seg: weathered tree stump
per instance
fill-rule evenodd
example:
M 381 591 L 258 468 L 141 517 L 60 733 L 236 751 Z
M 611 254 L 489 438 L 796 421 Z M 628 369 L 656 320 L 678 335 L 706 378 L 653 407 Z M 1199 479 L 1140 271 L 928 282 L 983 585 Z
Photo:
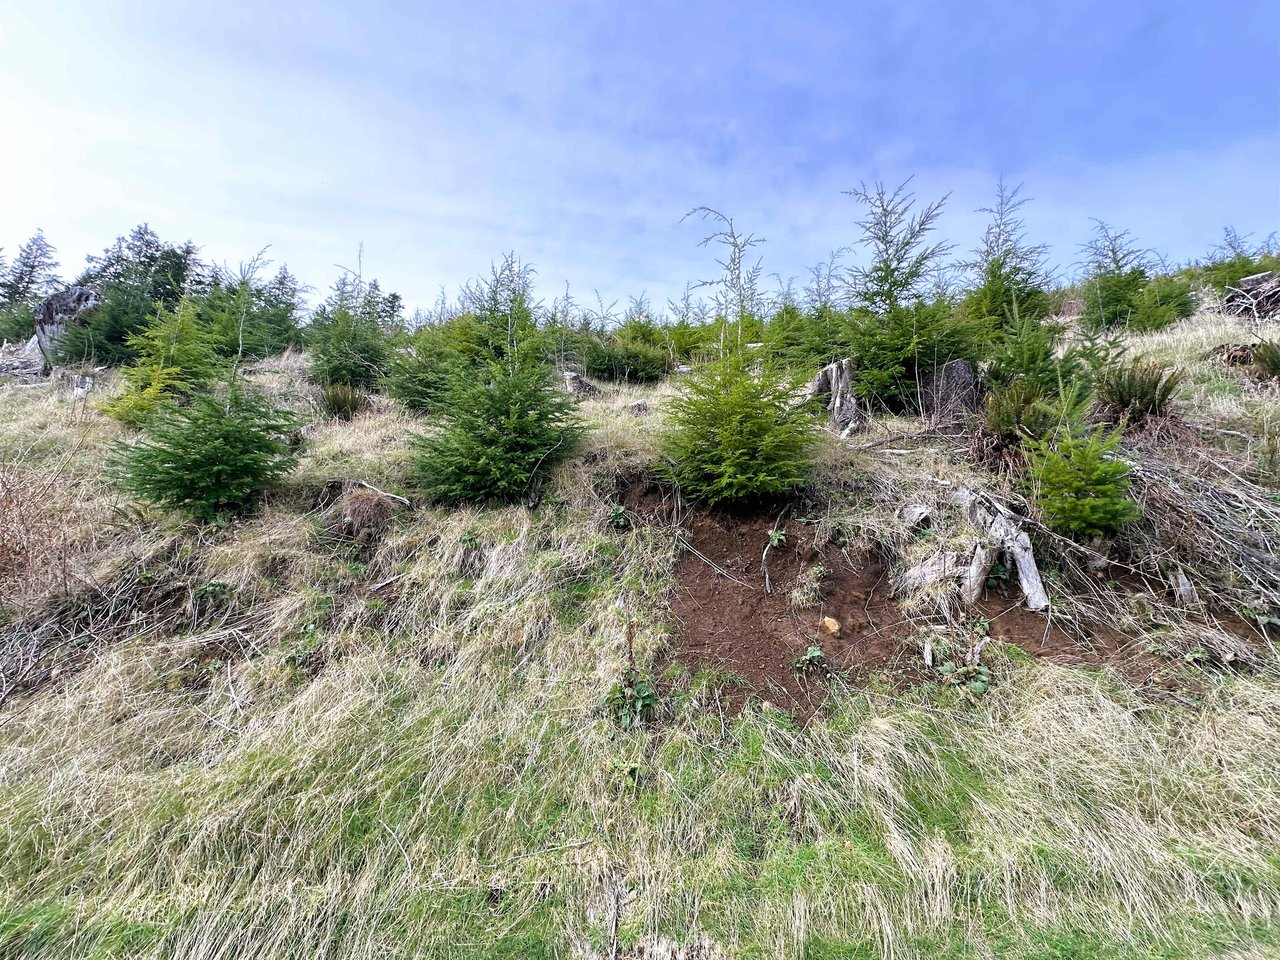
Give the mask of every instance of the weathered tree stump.
M 71 286 L 48 297 L 34 308 L 35 336 L 44 361 L 44 374 L 51 370 L 57 355 L 57 345 L 70 325 L 84 326 L 100 306 L 97 292 L 88 287 Z
M 842 438 L 863 428 L 869 420 L 869 415 L 859 404 L 853 385 L 856 368 L 853 360 L 846 358 L 829 364 L 821 369 L 807 385 L 804 397 L 806 401 L 825 396 L 829 398 L 825 408 L 831 412 L 834 423 Z
M 920 393 L 922 415 L 940 424 L 955 424 L 977 410 L 981 399 L 978 374 L 975 366 L 970 360 L 959 359 L 949 361 L 922 379 Z

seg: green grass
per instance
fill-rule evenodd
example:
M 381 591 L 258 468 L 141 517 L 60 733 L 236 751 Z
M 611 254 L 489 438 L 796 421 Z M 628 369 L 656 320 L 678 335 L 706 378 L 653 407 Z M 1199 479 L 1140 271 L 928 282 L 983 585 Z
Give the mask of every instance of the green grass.
M 1115 675 L 1061 667 L 1025 655 L 1002 658 L 997 683 L 977 704 L 879 685 L 833 689 L 831 711 L 803 727 L 774 709 L 727 715 L 720 700 L 743 682 L 722 670 L 693 671 L 667 661 L 674 532 L 664 527 L 605 528 L 615 472 L 652 454 L 652 424 L 624 412 L 635 391 L 587 406 L 589 462 L 562 467 L 539 510 L 413 510 L 360 556 L 327 541 L 308 512 L 313 488 L 337 470 L 372 468 L 371 483 L 399 476 L 398 413 L 373 409 L 355 427 L 325 423 L 293 484 L 254 518 L 207 530 L 144 517 L 75 529 L 85 566 L 189 583 L 220 598 L 206 618 L 141 619 L 113 631 L 89 665 L 38 696 L 0 709 L 0 957 L 600 958 L 685 945 L 695 958 L 1114 958 L 1128 960 L 1274 954 L 1280 906 L 1280 680 L 1271 667 L 1221 683 L 1205 672 L 1198 706 L 1146 702 Z M 97 481 L 92 463 L 116 428 L 84 427 L 61 401 L 0 394 L 1 456 L 33 448 L 13 438 L 36 425 L 51 435 L 25 467 L 50 470 L 68 436 L 88 437 L 71 463 L 81 509 L 100 517 L 116 495 Z M 661 722 L 623 734 L 599 708 L 624 667 L 628 623 L 641 670 L 661 674 Z M 903 486 L 859 486 L 850 528 L 859 536 L 892 528 L 877 501 L 901 503 Z M 933 476 L 950 454 L 923 447 L 912 467 Z

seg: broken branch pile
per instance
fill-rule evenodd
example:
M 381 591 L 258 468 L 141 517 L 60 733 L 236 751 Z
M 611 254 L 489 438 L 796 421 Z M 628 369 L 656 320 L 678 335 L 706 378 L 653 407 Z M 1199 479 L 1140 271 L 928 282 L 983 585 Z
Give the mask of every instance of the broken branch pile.
M 1257 321 L 1273 318 L 1280 314 L 1280 272 L 1270 271 L 1242 278 L 1236 287 L 1229 287 L 1222 303 L 1222 310 L 1229 315 L 1247 318 Z

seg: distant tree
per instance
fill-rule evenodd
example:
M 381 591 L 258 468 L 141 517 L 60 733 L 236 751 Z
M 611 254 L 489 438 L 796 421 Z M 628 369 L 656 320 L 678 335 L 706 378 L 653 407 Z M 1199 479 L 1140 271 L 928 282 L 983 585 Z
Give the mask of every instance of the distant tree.
M 733 219 L 716 210 L 706 206 L 693 209 L 681 219 L 697 218 L 716 224 L 717 228 L 700 242 L 700 247 L 715 245 L 723 249 L 724 259 L 715 260 L 722 270 L 719 279 L 698 281 L 697 286 L 713 290 L 712 315 L 714 334 L 708 338 L 721 355 L 742 349 L 748 342 L 756 342 L 763 334 L 763 320 L 767 309 L 759 288 L 762 271 L 760 259 L 751 262 L 753 248 L 765 242 L 754 234 L 739 232 Z
M 1198 285 L 1208 287 L 1221 294 L 1237 286 L 1244 277 L 1267 271 L 1280 270 L 1280 250 L 1274 233 L 1259 244 L 1251 244 L 1247 236 L 1242 237 L 1233 228 L 1225 228 L 1223 241 L 1214 247 L 1203 260 L 1182 272 L 1182 276 Z
M 471 281 L 463 289 L 460 299 L 461 310 L 475 317 L 482 347 L 488 356 L 500 360 L 510 356 L 518 349 L 536 352 L 541 351 L 538 311 L 532 292 L 535 270 L 522 262 L 511 252 L 491 267 L 489 276 Z
M 308 344 L 310 348 L 312 377 L 321 384 L 332 385 L 338 384 L 368 390 L 376 388 L 388 372 L 392 354 L 388 337 L 374 317 L 339 306 L 335 311 L 315 320 L 308 330 Z
M 1003 180 L 998 181 L 996 202 L 992 207 L 980 209 L 992 216 L 980 244 L 974 251 L 973 258 L 963 265 L 970 273 L 976 283 L 961 301 L 960 310 L 970 319 L 989 320 L 994 327 L 1006 327 L 1010 323 L 1015 307 L 1023 320 L 1038 320 L 1049 313 L 1047 259 L 1047 247 L 1028 243 L 1020 210 L 1028 200 L 1018 196 L 1021 186 L 1009 189 Z
M 57 271 L 60 263 L 55 259 L 56 249 L 44 238 L 43 231 L 39 231 L 21 246 L 12 264 L 6 270 L 0 263 L 0 306 L 9 307 L 34 304 L 56 291 L 61 285 Z
M 58 347 L 64 361 L 75 362 L 91 357 L 102 363 L 119 364 L 134 359 L 135 353 L 128 340 L 131 336 L 143 330 L 160 309 L 174 310 L 186 294 L 202 292 L 208 286 L 208 270 L 198 257 L 198 249 L 189 241 L 179 246 L 163 242 L 147 224 L 135 228 L 128 237 L 120 237 L 99 256 L 88 256 L 88 265 L 75 282 L 98 288 L 101 305 L 85 327 L 71 327 Z
M 225 356 L 261 357 L 271 355 L 300 340 L 299 319 L 302 307 L 299 283 L 284 267 L 271 280 L 263 284 L 258 275 L 264 263 L 256 257 L 237 272 L 215 269 L 207 291 L 200 299 L 198 311 L 214 338 L 219 353 Z
M 1153 276 L 1160 265 L 1153 252 L 1138 247 L 1128 231 L 1117 231 L 1098 219 L 1093 239 L 1084 245 L 1086 272 L 1084 284 L 1084 322 L 1095 329 L 1125 326 L 1138 330 L 1156 330 L 1190 314 L 1195 306 L 1190 283 L 1186 278 L 1166 274 Z
M 875 314 L 883 315 L 901 307 L 909 306 L 923 299 L 938 265 L 952 247 L 943 241 L 929 242 L 929 235 L 934 231 L 946 201 L 945 197 L 916 209 L 915 195 L 908 189 L 909 179 L 890 192 L 881 182 L 869 189 L 865 184 L 846 192 L 866 208 L 865 218 L 857 223 L 863 233 L 859 243 L 870 251 L 870 264 L 851 268 L 846 275 L 853 301 L 857 305 Z
M 848 314 L 843 335 L 858 363 L 856 393 L 892 410 L 912 410 L 920 380 L 934 369 L 954 359 L 980 360 L 990 348 L 991 322 L 960 315 L 940 279 L 940 266 L 951 246 L 931 240 L 946 197 L 918 208 L 908 180 L 891 191 L 882 184 L 849 192 L 865 209 L 860 243 L 870 251 L 870 263 L 851 269 L 846 275 L 854 308 Z

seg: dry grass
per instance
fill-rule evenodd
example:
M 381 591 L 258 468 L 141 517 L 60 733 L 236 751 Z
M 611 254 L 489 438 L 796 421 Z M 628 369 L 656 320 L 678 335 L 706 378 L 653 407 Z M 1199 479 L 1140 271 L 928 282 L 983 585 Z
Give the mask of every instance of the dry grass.
M 978 704 L 956 705 L 927 691 L 836 688 L 830 712 L 803 729 L 768 708 L 730 717 L 718 706 L 716 676 L 669 672 L 658 725 L 622 735 L 598 707 L 622 671 L 629 630 L 641 665 L 657 671 L 672 629 L 666 599 L 678 540 L 663 524 L 619 530 L 607 523 L 618 479 L 651 466 L 665 388 L 621 391 L 581 405 L 592 430 L 580 457 L 560 468 L 541 509 L 402 510 L 364 545 L 332 536 L 313 500 L 325 480 L 346 475 L 395 491 L 405 480 L 409 432 L 430 426 L 383 405 L 352 421 L 309 427 L 304 463 L 291 486 L 256 516 L 218 529 L 133 521 L 87 544 L 96 589 L 58 607 L 66 638 L 92 641 L 39 691 L 0 707 L 0 955 L 19 957 L 602 957 L 793 958 L 1266 956 L 1280 948 L 1280 682 L 1269 662 L 1248 673 L 1203 673 L 1204 694 L 1194 709 L 1146 704 L 1114 676 L 1005 656 L 994 690 Z M 968 464 L 954 441 L 902 420 L 860 438 L 861 450 L 833 450 L 816 488 L 834 495 L 827 523 L 907 557 L 913 546 L 896 506 L 938 500 L 954 484 L 1001 485 Z M 90 413 L 75 421 L 59 399 L 0 396 L 0 435 L 84 436 L 67 468 L 93 505 L 106 495 L 94 468 L 117 429 Z M 54 470 L 56 442 L 31 454 L 24 470 Z M 636 398 L 650 401 L 647 418 L 626 411 Z M 280 370 L 278 389 L 290 390 L 297 373 Z

